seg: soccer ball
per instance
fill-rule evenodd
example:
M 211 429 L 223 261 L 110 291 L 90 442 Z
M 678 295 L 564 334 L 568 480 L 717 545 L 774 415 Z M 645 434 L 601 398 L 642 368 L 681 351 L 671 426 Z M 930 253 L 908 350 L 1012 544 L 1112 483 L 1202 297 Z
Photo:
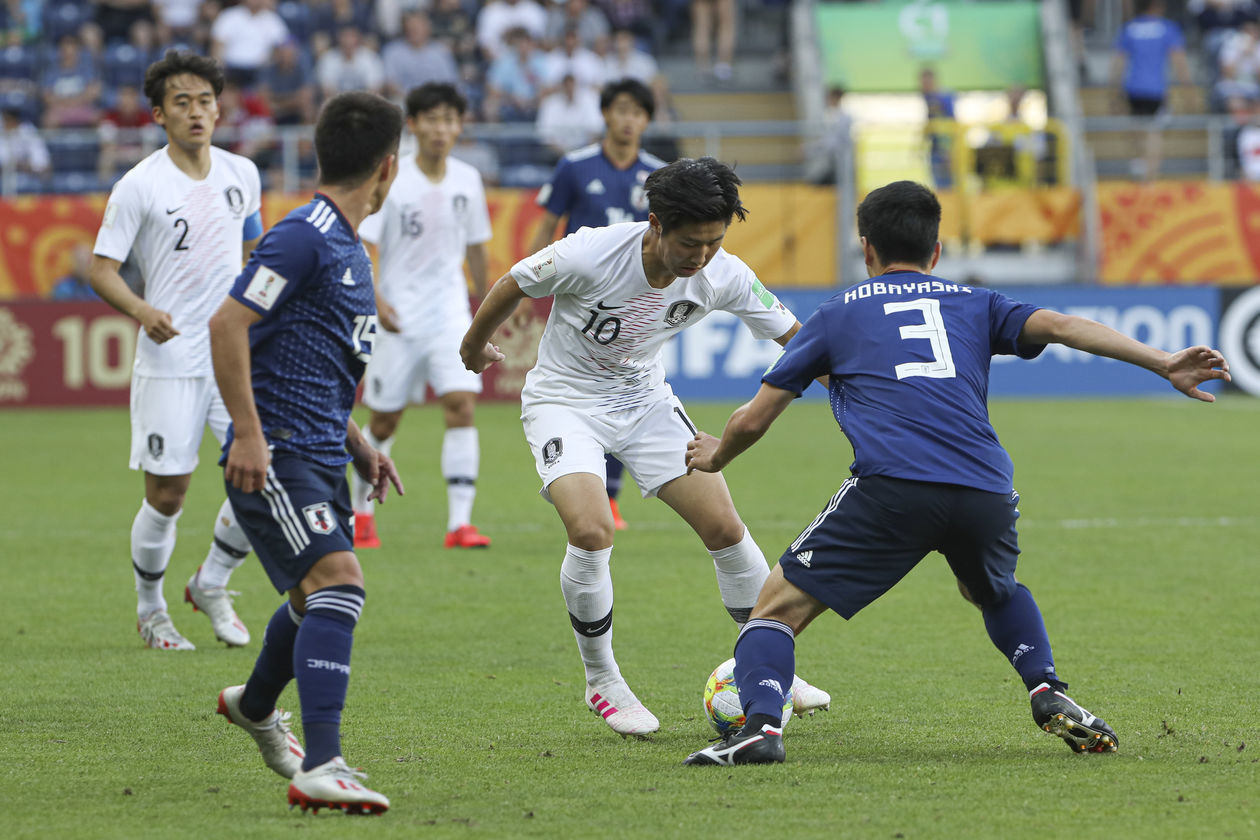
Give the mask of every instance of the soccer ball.
M 706 718 L 719 735 L 724 735 L 743 726 L 745 719 L 734 676 L 735 659 L 731 658 L 721 664 L 710 674 L 704 690 L 703 703 Z M 784 703 L 782 713 L 782 723 L 785 724 L 791 717 L 793 705 L 790 692 Z

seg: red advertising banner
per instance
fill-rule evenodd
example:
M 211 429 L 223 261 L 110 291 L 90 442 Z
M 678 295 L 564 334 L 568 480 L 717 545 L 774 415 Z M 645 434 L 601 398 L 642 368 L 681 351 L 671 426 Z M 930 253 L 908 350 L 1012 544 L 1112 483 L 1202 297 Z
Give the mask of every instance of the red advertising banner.
M 0 408 L 27 407 L 127 405 L 138 324 L 102 302 L 33 302 L 0 303 Z M 550 307 L 550 299 L 533 302 L 533 310 L 514 317 L 494 338 L 507 358 L 487 371 L 483 379 L 483 400 L 517 400 L 526 373 L 535 364 L 537 348 Z

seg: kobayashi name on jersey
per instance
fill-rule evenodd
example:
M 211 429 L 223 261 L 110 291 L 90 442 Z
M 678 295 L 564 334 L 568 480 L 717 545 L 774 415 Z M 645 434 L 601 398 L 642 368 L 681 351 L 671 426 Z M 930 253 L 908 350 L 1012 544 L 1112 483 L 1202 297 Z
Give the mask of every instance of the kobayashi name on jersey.
M 879 281 L 872 281 L 853 288 L 845 292 L 844 303 L 879 295 L 912 294 L 940 293 L 953 292 L 972 293 L 973 289 L 965 285 L 954 284 L 936 280 L 928 281 L 901 283 L 890 283 Z

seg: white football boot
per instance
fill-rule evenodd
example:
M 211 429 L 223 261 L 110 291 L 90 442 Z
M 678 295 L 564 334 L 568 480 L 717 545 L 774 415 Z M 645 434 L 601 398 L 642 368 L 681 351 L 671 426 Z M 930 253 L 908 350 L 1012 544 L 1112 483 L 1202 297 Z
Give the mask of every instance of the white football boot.
M 388 810 L 390 804 L 387 797 L 362 785 L 360 781 L 368 776 L 360 770 L 348 767 L 342 757 L 338 756 L 308 771 L 299 771 L 293 778 L 288 790 L 289 807 L 300 806 L 304 812 L 309 808 L 317 813 L 320 808 L 340 809 L 349 814 L 380 814 Z
M 797 717 L 812 716 L 816 710 L 829 710 L 831 699 L 829 693 L 811 685 L 799 676 L 795 676 L 791 688 L 793 705 L 792 711 Z
M 138 619 L 137 624 L 138 631 L 147 646 L 154 649 L 171 650 L 195 650 L 195 645 L 180 634 L 176 629 L 168 613 L 164 610 L 158 609 Z
M 231 647 L 244 646 L 250 642 L 250 633 L 234 611 L 231 595 L 224 587 L 213 587 L 201 588 L 198 583 L 201 568 L 199 567 L 186 585 L 184 601 L 193 605 L 194 610 L 204 612 L 211 621 L 216 638 Z
M 250 734 L 256 742 L 267 766 L 283 777 L 291 779 L 299 772 L 305 755 L 304 749 L 288 725 L 290 713 L 276 709 L 263 721 L 252 721 L 241 712 L 240 701 L 245 689 L 244 685 L 226 687 L 218 697 L 217 712 Z
M 604 720 L 613 731 L 625 737 L 632 736 L 642 738 L 659 730 L 659 721 L 637 698 L 622 678 L 595 686 L 588 682 L 585 693 L 587 706 Z

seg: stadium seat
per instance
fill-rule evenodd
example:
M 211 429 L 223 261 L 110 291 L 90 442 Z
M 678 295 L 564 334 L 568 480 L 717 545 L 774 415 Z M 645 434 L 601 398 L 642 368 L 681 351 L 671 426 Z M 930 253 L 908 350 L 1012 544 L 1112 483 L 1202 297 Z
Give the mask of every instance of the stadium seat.
M 47 190 L 56 193 L 89 193 L 104 192 L 110 188 L 110 183 L 102 181 L 96 172 L 54 172 Z
M 142 88 L 145 71 L 152 57 L 130 44 L 122 43 L 109 46 L 105 49 L 102 59 L 102 74 L 105 85 L 109 88 L 114 88 L 120 85 L 131 85 Z
M 74 2 L 74 0 L 56 0 L 44 6 L 42 39 L 49 44 L 53 44 L 64 35 L 77 33 L 80 27 L 92 19 L 92 13 L 87 2 Z
M 99 144 L 95 134 L 88 132 L 75 132 L 63 134 L 50 135 L 47 144 L 54 174 L 82 173 L 86 172 L 95 173 L 99 154 Z
M 0 78 L 27 81 L 34 79 L 36 74 L 37 58 L 36 52 L 32 47 L 23 45 L 11 45 L 0 50 Z
M 284 21 L 290 32 L 299 42 L 305 43 L 309 35 L 310 12 L 305 4 L 294 0 L 287 0 L 279 3 L 276 9 L 277 13 Z

